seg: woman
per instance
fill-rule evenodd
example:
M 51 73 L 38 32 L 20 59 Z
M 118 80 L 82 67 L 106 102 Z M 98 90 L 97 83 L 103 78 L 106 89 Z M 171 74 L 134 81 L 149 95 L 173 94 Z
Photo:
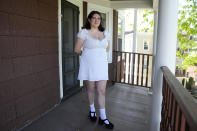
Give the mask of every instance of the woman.
M 108 78 L 108 71 L 107 52 L 109 51 L 110 47 L 110 42 L 109 33 L 102 27 L 101 22 L 102 21 L 101 14 L 97 11 L 92 11 L 88 16 L 86 23 L 83 28 L 78 34 L 77 36 L 78 36 L 75 46 L 75 51 L 76 53 L 81 55 L 79 72 L 78 76 L 78 80 L 85 80 L 86 83 L 88 96 L 90 107 L 89 117 L 91 121 L 95 121 L 98 119 L 97 118 L 94 105 L 94 91 L 96 87 L 98 95 L 99 112 L 100 110 L 99 124 L 103 125 L 103 124 L 107 127 L 105 128 L 113 129 L 113 124 L 106 118 L 105 107 L 105 97 L 106 85 Z M 83 48 L 83 53 L 81 50 L 82 46 Z

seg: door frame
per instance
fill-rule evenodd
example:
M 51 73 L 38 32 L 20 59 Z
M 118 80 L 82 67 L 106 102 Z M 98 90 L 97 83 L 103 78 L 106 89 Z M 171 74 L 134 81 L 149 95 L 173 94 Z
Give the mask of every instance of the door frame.
M 79 26 L 78 28 L 79 22 L 79 7 L 68 1 L 62 1 L 61 5 L 65 5 L 67 9 L 67 7 L 68 7 L 72 9 L 73 13 L 76 12 L 77 12 L 77 17 L 76 17 L 72 19 L 75 24 L 75 21 L 77 26 L 73 25 L 72 30 L 73 28 L 73 38 L 70 39 L 73 39 L 73 43 L 71 43 L 73 47 L 73 51 L 71 55 L 69 52 L 69 55 L 66 53 L 67 51 L 64 52 L 62 49 L 62 62 L 63 67 L 62 70 L 63 86 L 63 99 L 61 100 L 65 100 L 69 97 L 76 93 L 80 90 L 80 82 L 76 79 L 74 78 L 77 78 L 79 66 L 79 55 L 75 54 L 74 51 L 74 46 L 76 39 L 76 35 L 78 35 L 74 33 L 77 33 L 79 30 Z M 65 62 L 65 58 L 71 58 L 72 56 L 74 64 L 73 67 L 74 67 L 73 70 L 65 71 L 64 68 L 66 66 L 64 62 Z M 64 85 L 65 79 L 65 78 L 69 77 L 70 72 L 71 73 L 75 74 L 74 75 L 72 79 L 73 79 L 76 84 L 74 87 L 72 87 Z M 62 48 L 63 50 L 65 45 L 63 44 L 64 36 L 66 34 L 62 34 Z M 62 32 L 63 30 L 63 19 L 61 19 L 62 27 Z M 62 8 L 61 12 L 64 13 L 64 8 Z M 75 61 L 76 60 L 78 61 Z
M 62 13 L 62 9 L 61 5 L 63 0 L 58 0 L 58 52 L 59 68 L 59 82 L 60 100 L 64 99 L 63 98 L 63 74 L 62 59 L 63 58 L 62 55 L 62 16 L 61 11 Z M 83 10 L 82 2 L 81 2 L 77 0 L 64 0 L 71 3 L 74 5 L 79 7 L 79 30 L 82 25 L 82 13 L 81 13 Z
M 60 100 L 64 99 L 63 98 L 63 77 L 62 73 L 63 75 L 62 66 L 62 23 L 61 16 L 62 18 L 61 9 L 61 1 L 63 0 L 58 0 L 58 51 L 59 65 L 59 80 L 60 84 L 59 82 L 60 92 Z

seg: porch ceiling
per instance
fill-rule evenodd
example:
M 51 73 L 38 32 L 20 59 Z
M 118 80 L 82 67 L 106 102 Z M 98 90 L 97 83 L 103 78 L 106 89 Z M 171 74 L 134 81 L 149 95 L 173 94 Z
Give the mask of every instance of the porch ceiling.
M 110 2 L 111 7 L 117 9 L 134 8 L 153 8 L 153 1 L 156 1 L 154 0 L 109 0 Z

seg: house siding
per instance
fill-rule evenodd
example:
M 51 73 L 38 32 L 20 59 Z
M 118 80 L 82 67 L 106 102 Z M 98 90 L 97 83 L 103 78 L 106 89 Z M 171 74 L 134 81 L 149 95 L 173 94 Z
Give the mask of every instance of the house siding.
M 1 0 L 0 3 L 0 69 L 0 116 L 0 130 L 6 130 L 17 129 L 24 126 L 28 121 L 34 119 L 53 107 L 53 106 L 59 102 L 59 80 L 58 57 L 58 21 L 57 17 L 58 5 L 58 0 L 38 0 L 34 1 L 30 0 L 20 0 L 16 1 L 12 0 Z

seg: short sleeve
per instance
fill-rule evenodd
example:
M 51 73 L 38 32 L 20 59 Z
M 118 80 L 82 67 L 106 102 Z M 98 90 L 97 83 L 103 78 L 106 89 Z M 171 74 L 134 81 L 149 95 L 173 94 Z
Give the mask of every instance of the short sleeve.
M 82 30 L 78 32 L 77 37 L 83 40 L 85 40 L 87 36 L 86 30 L 84 29 L 82 29 Z
M 110 40 L 110 33 L 107 31 L 103 32 L 105 33 L 105 36 L 107 40 Z

